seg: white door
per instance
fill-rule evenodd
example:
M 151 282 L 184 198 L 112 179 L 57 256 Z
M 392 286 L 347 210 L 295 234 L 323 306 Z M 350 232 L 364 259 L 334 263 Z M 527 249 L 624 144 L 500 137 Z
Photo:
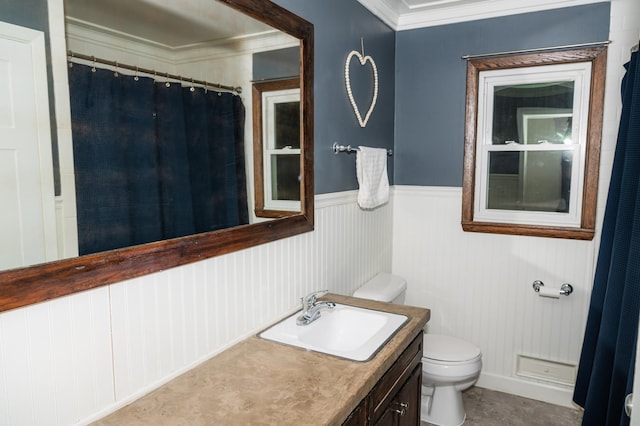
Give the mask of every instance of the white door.
M 57 259 L 53 174 L 44 37 L 42 32 L 0 22 L 0 270 Z

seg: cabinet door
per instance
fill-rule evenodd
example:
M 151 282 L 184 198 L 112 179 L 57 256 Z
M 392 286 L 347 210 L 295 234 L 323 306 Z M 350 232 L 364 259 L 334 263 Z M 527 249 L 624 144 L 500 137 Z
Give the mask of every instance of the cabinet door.
M 385 411 L 376 424 L 376 426 L 416 426 L 420 425 L 421 377 L 422 379 L 422 367 L 419 363 L 414 369 L 410 376 L 387 407 Z
M 402 426 L 407 425 L 420 425 L 420 407 L 421 397 L 422 365 L 418 364 L 410 377 L 401 389 L 395 399 L 397 403 L 397 411 L 396 411 L 398 422 L 397 424 Z

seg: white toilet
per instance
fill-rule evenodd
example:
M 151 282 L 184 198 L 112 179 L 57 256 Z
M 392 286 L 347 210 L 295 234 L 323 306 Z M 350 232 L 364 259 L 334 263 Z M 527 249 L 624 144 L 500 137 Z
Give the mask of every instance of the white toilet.
M 465 415 L 461 392 L 473 385 L 479 376 L 482 365 L 480 349 L 474 345 L 461 339 L 450 336 L 430 334 L 425 334 L 423 342 L 421 421 L 443 426 L 458 426 L 464 423 Z M 406 281 L 400 277 L 385 273 L 380 273 L 354 292 L 353 296 L 373 300 L 404 304 L 406 288 Z

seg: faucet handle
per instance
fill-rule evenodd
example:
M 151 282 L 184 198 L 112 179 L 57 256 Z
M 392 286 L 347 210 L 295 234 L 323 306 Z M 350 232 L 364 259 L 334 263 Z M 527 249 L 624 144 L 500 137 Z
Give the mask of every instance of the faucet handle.
M 302 298 L 301 297 L 302 306 L 303 304 L 303 309 L 307 309 L 314 304 L 315 304 L 317 297 L 320 297 L 328 293 L 328 289 L 324 290 L 313 292 Z

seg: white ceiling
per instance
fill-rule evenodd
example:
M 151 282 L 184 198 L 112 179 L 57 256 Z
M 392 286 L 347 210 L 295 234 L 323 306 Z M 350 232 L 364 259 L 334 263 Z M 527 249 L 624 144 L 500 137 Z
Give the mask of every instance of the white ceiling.
M 397 31 L 494 17 L 587 4 L 605 2 L 610 0 L 357 0 L 364 6 L 377 16 L 393 29 Z
M 274 32 L 273 28 L 240 13 L 219 2 L 208 0 L 174 1 L 158 0 L 64 0 L 66 18 L 68 22 L 87 27 L 91 27 L 95 30 L 135 39 L 141 42 L 158 45 L 174 50 L 223 40 L 227 41 Z

